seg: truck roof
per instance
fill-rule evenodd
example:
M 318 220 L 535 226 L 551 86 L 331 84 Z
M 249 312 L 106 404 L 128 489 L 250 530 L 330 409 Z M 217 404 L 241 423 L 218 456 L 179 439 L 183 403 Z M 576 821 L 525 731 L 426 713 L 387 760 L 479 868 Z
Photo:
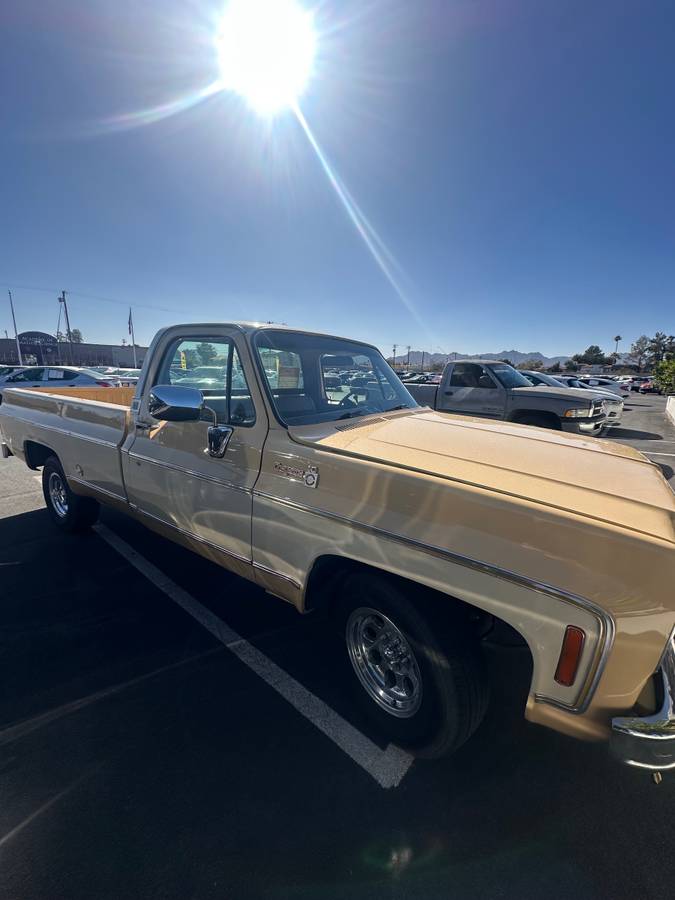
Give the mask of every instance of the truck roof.
M 300 328 L 278 323 L 247 321 L 221 321 L 219 322 L 184 322 L 169 326 L 173 330 L 187 327 L 208 330 L 220 327 L 236 327 L 244 333 L 249 335 L 262 330 L 287 331 L 293 333 L 304 334 L 343 340 L 353 344 L 359 344 L 370 347 L 376 347 L 372 343 L 356 339 L 349 339 L 339 335 L 307 329 Z
M 449 362 L 456 363 L 474 363 L 488 366 L 496 364 L 503 365 L 509 365 L 511 364 L 505 363 L 501 360 L 476 358 L 463 358 L 459 360 L 453 360 Z

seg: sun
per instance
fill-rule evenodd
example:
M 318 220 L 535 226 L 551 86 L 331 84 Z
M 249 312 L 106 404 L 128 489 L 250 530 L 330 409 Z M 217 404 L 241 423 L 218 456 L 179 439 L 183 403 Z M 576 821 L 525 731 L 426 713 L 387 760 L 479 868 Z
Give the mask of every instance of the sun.
M 312 15 L 293 0 L 230 0 L 223 14 L 217 39 L 222 89 L 234 91 L 244 98 L 255 111 L 262 115 L 273 115 L 295 105 L 305 88 L 312 72 L 316 49 L 316 39 Z

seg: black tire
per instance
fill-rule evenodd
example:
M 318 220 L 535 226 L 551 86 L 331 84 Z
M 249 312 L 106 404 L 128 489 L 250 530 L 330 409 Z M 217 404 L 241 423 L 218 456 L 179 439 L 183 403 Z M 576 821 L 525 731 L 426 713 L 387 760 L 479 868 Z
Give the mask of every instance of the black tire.
M 533 412 L 521 416 L 516 420 L 517 424 L 521 424 L 556 430 L 561 430 L 561 425 L 559 420 L 552 416 L 548 416 L 544 414 Z
M 47 507 L 53 522 L 62 530 L 69 533 L 75 533 L 87 530 L 95 523 L 99 515 L 100 507 L 97 501 L 91 498 L 79 496 L 73 493 L 69 486 L 60 462 L 56 456 L 51 456 L 46 460 L 42 472 L 42 483 L 43 493 Z
M 378 735 L 420 757 L 439 758 L 453 753 L 473 734 L 482 720 L 487 706 L 488 692 L 482 657 L 477 640 L 461 615 L 439 615 L 432 602 L 413 586 L 410 592 L 396 580 L 370 572 L 354 572 L 346 577 L 342 585 L 340 607 L 341 637 L 347 677 L 356 700 L 367 715 Z M 371 610 L 389 620 L 404 638 L 413 654 L 421 688 L 418 708 L 402 717 L 383 707 L 383 700 L 375 700 L 372 689 L 364 686 L 363 666 L 369 666 L 364 656 L 356 653 L 362 662 L 354 662 L 356 641 L 353 633 L 359 622 L 370 622 L 364 610 Z M 448 602 L 441 598 L 439 602 L 447 613 Z

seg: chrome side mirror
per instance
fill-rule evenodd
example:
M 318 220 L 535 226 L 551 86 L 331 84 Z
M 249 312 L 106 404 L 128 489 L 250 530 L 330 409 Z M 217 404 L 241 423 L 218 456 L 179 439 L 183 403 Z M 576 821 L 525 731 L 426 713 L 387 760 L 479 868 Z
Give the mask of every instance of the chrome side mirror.
M 201 391 L 194 388 L 175 385 L 156 385 L 151 389 L 148 400 L 148 411 L 153 418 L 165 421 L 195 421 L 199 419 L 204 405 L 204 399 Z
M 195 421 L 199 420 L 203 411 L 209 412 L 213 418 L 213 424 L 208 427 L 207 434 L 207 446 L 205 451 L 210 457 L 221 458 L 225 455 L 233 430 L 231 426 L 217 424 L 216 412 L 211 408 L 206 406 L 202 392 L 195 388 L 176 385 L 156 385 L 150 392 L 148 400 L 148 411 L 152 417 L 159 420 L 176 422 L 183 421 Z

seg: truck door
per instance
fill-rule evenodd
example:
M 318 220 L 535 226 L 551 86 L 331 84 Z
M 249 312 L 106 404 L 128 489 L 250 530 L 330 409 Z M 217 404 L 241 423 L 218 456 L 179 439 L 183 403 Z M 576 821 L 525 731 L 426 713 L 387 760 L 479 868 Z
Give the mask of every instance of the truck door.
M 445 378 L 438 391 L 437 409 L 447 412 L 502 419 L 505 415 L 506 405 L 506 392 L 486 367 L 478 363 L 458 362 L 453 365 L 449 378 Z
M 129 501 L 143 514 L 178 530 L 189 537 L 224 551 L 236 560 L 251 562 L 251 534 L 252 490 L 260 470 L 262 450 L 268 427 L 265 409 L 252 370 L 248 349 L 238 329 L 218 329 L 217 333 L 200 333 L 198 328 L 187 326 L 182 330 L 170 329 L 154 350 L 151 365 L 135 415 L 136 424 L 123 449 L 122 458 Z M 179 385 L 201 389 L 207 407 L 199 421 L 170 422 L 153 419 L 148 410 L 148 397 L 154 385 Z M 215 414 L 218 424 L 231 426 L 233 430 L 223 457 L 214 459 L 207 451 L 207 430 Z

